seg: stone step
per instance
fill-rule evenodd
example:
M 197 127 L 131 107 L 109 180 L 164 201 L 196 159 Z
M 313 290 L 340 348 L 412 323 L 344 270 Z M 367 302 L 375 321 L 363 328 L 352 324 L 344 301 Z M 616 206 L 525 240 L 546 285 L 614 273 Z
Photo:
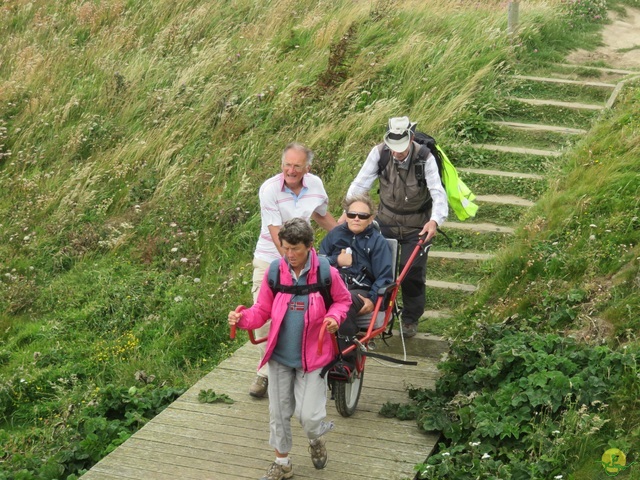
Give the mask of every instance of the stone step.
M 473 144 L 472 147 L 475 148 L 508 153 L 523 154 L 542 156 L 546 156 L 557 157 L 561 156 L 563 153 L 559 151 L 546 150 L 523 147 L 518 147 L 502 145 L 480 144 Z
M 568 102 L 552 100 L 531 99 L 525 98 L 512 98 L 512 100 L 535 106 L 553 106 L 567 108 L 571 109 L 586 110 L 604 110 L 606 106 L 602 105 L 588 104 L 573 102 Z
M 517 75 L 512 76 L 517 79 L 550 83 L 566 84 L 575 85 L 596 87 L 609 88 L 615 88 L 616 84 L 607 83 L 603 82 L 570 80 L 566 79 L 557 78 L 541 77 L 533 76 Z
M 473 293 L 476 291 L 478 287 L 474 285 L 453 282 L 449 282 L 436 280 L 426 280 L 426 286 L 429 288 L 433 288 L 455 290 Z
M 459 259 L 460 260 L 472 260 L 479 261 L 490 260 L 496 256 L 493 254 L 489 254 L 468 252 L 446 251 L 436 251 L 432 249 L 428 253 L 429 258 Z
M 393 336 L 387 339 L 386 344 L 381 340 L 375 340 L 375 349 L 372 349 L 373 352 L 383 354 L 397 354 L 401 355 L 405 353 L 409 356 L 425 357 L 439 359 L 449 351 L 449 344 L 441 337 L 424 333 L 417 333 L 413 338 L 403 339 L 398 329 L 392 330 Z M 371 358 L 368 362 L 373 361 Z
M 559 126 L 536 124 L 531 124 L 515 122 L 497 121 L 492 121 L 493 124 L 504 127 L 521 130 L 536 131 L 553 132 L 577 135 L 587 134 L 587 131 L 583 129 L 572 128 Z
M 471 223 L 449 222 L 444 223 L 444 229 L 453 229 L 477 232 L 482 233 L 500 233 L 513 234 L 515 229 L 509 227 L 497 225 L 490 223 Z
M 538 174 L 511 172 L 487 169 L 462 168 L 458 168 L 457 170 L 463 172 L 483 175 L 516 178 L 540 180 L 544 179 L 544 176 Z
M 536 204 L 529 200 L 521 198 L 516 196 L 510 195 L 477 195 L 474 201 L 489 203 L 508 205 L 521 206 L 527 207 L 531 207 Z

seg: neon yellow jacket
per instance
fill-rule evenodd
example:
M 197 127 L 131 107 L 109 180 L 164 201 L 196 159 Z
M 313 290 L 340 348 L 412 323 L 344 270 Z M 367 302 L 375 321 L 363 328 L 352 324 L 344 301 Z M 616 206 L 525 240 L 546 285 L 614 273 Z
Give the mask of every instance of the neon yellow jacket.
M 436 146 L 442 160 L 442 168 L 443 180 L 448 199 L 449 205 L 460 221 L 465 220 L 470 217 L 474 217 L 479 207 L 473 201 L 476 197 L 461 179 L 460 179 L 456 170 L 442 149 L 438 146 Z

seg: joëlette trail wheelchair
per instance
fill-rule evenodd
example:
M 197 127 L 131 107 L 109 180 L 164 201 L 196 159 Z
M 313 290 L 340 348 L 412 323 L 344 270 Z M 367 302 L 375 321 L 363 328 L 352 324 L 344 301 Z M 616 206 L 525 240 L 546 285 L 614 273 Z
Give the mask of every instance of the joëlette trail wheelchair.
M 391 330 L 395 320 L 399 318 L 400 309 L 396 302 L 400 285 L 406 276 L 413 262 L 418 255 L 427 255 L 432 244 L 425 244 L 425 237 L 421 237 L 401 272 L 397 273 L 399 253 L 397 239 L 387 239 L 392 252 L 393 266 L 393 271 L 397 274 L 394 283 L 385 286 L 378 291 L 378 298 L 372 313 L 359 316 L 356 320 L 360 330 L 356 336 L 350 339 L 349 345 L 340 351 L 336 335 L 332 334 L 336 357 L 334 361 L 322 370 L 322 375 L 327 375 L 328 381 L 337 410 L 343 417 L 349 417 L 355 412 L 362 390 L 366 360 L 367 356 L 375 356 L 401 364 L 416 365 L 416 362 L 399 360 L 371 352 L 375 338 L 381 335 L 383 339 L 392 336 Z M 248 334 L 251 344 L 259 344 L 266 341 L 267 337 L 256 339 L 253 331 L 249 329 Z M 321 353 L 326 328 L 321 328 L 318 343 L 318 352 Z M 345 363 L 342 358 L 355 351 L 355 360 Z M 235 325 L 231 329 L 231 338 L 235 338 Z

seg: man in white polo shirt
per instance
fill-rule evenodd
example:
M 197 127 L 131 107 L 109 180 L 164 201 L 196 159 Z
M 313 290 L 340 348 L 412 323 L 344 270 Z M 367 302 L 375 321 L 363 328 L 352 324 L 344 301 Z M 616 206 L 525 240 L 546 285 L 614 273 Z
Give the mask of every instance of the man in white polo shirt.
M 277 235 L 284 222 L 292 218 L 302 218 L 307 221 L 314 220 L 323 228 L 328 231 L 338 225 L 328 209 L 328 198 L 321 179 L 309 172 L 313 157 L 313 151 L 298 143 L 291 143 L 284 148 L 281 161 L 282 172 L 270 178 L 263 183 L 259 191 L 261 214 L 261 232 L 254 252 L 253 267 L 253 286 L 252 290 L 254 302 L 256 301 L 261 282 L 271 262 L 281 258 L 284 254 Z M 259 398 L 266 394 L 268 383 L 268 372 L 266 364 L 259 370 L 250 390 L 250 395 Z M 267 335 L 270 323 L 255 332 L 259 339 Z M 260 352 L 260 360 L 265 354 L 265 342 L 257 346 Z

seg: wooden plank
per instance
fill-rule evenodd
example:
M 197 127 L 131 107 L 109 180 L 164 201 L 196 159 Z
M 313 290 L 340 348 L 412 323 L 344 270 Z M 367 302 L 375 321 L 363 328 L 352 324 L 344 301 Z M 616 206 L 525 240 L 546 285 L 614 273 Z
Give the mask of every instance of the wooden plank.
M 495 170 L 487 169 L 463 168 L 459 168 L 456 170 L 463 172 L 483 175 L 492 176 L 506 177 L 511 178 L 517 178 L 539 180 L 545 179 L 543 175 L 528 173 L 511 172 Z
M 586 65 L 572 64 L 568 64 L 556 63 L 557 66 L 566 68 L 589 69 L 603 72 L 608 73 L 615 73 L 619 74 L 630 75 L 635 74 L 640 72 L 631 70 L 617 69 L 612 68 L 598 67 Z
M 181 478 L 193 480 L 260 478 L 273 460 L 273 449 L 268 445 L 269 429 L 268 400 L 249 397 L 247 389 L 257 367 L 257 352 L 253 346 L 246 344 L 189 389 L 178 399 L 82 477 L 88 480 L 156 479 L 160 480 Z M 419 361 L 418 366 L 397 366 L 367 359 L 363 389 L 358 408 L 352 417 L 344 418 L 339 415 L 332 400 L 327 401 L 327 419 L 335 422 L 335 429 L 326 436 L 329 462 L 323 471 L 315 470 L 310 460 L 307 441 L 296 419 L 292 419 L 294 446 L 291 453 L 294 464 L 295 478 L 336 480 L 351 479 L 375 480 L 380 479 L 403 480 L 414 476 L 413 465 L 425 460 L 437 440 L 437 435 L 421 433 L 415 422 L 384 418 L 377 413 L 385 402 L 404 403 L 408 401 L 406 386 L 433 387 L 439 374 L 434 359 L 408 356 Z M 235 400 L 233 404 L 203 404 L 196 399 L 202 389 L 213 389 L 219 394 L 225 393 Z
M 606 109 L 611 109 L 613 106 L 619 94 L 620 93 L 625 82 L 619 82 L 616 86 L 609 98 L 606 104 Z
M 482 149 L 493 151 L 505 152 L 506 153 L 524 154 L 540 156 L 560 157 L 563 153 L 559 151 L 555 151 L 531 148 L 523 147 L 516 147 L 504 145 L 478 144 L 473 144 L 472 146 L 473 148 Z
M 446 222 L 444 227 L 454 229 L 477 232 L 482 233 L 492 233 L 490 232 L 500 233 L 513 234 L 515 230 L 510 227 L 497 225 L 490 223 L 468 223 L 450 222 Z M 477 198 L 480 199 L 479 195 Z
M 597 111 L 605 109 L 604 105 L 591 104 L 587 104 L 575 102 L 569 102 L 553 100 L 538 99 L 518 98 L 512 98 L 512 99 L 529 105 L 536 106 L 553 106 L 560 107 L 577 110 L 590 110 Z
M 518 206 L 531 207 L 536 204 L 532 201 L 511 195 L 477 195 L 475 201 L 489 203 L 503 204 L 512 205 Z
M 534 124 L 530 124 L 517 122 L 499 121 L 492 121 L 493 124 L 513 129 L 533 131 L 551 132 L 562 133 L 573 135 L 581 135 L 586 133 L 587 131 L 583 129 L 565 127 L 552 125 Z
M 426 286 L 429 288 L 434 288 L 454 290 L 469 292 L 471 293 L 476 291 L 478 287 L 474 285 L 451 282 L 442 281 L 434 280 L 426 280 Z
M 437 251 L 432 249 L 429 253 L 429 258 L 438 258 L 451 259 L 468 260 L 481 261 L 493 259 L 495 256 L 495 254 L 480 253 L 470 252 L 446 251 Z
M 611 84 L 602 82 L 588 81 L 581 81 L 564 79 L 558 78 L 538 77 L 534 76 L 514 75 L 514 78 L 518 79 L 550 83 L 567 84 L 585 86 L 599 87 L 606 88 L 614 88 L 616 84 Z

